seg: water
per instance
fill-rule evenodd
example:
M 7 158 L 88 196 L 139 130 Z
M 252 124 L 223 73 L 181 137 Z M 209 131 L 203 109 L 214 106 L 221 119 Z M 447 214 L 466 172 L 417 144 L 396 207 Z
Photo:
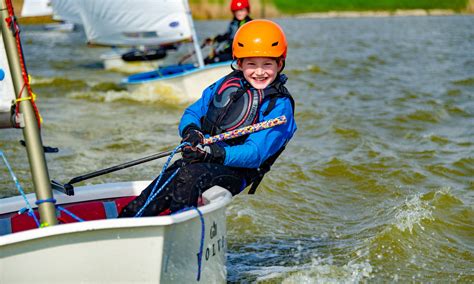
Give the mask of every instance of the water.
M 387 18 L 278 20 L 288 34 L 289 56 L 285 72 L 290 78 L 288 86 L 297 103 L 298 132 L 255 195 L 241 195 L 235 198 L 228 211 L 228 282 L 294 283 L 421 282 L 474 282 L 474 16 L 454 16 L 450 17 L 399 17 Z M 117 84 L 124 75 L 101 70 L 97 60 L 106 48 L 86 48 L 82 32 L 68 33 L 45 32 L 35 27 L 24 27 L 22 34 L 28 68 L 33 77 L 33 88 L 39 96 L 38 104 L 44 119 L 43 140 L 46 145 L 60 147 L 60 153 L 47 155 L 50 176 L 63 182 L 84 173 L 173 148 L 179 141 L 176 129 L 185 104 L 170 103 L 156 95 L 130 94 Z M 0 149 L 5 152 L 22 184 L 31 192 L 29 171 L 24 151 L 17 141 L 21 139 L 21 131 L 11 129 L 1 132 Z M 147 164 L 94 179 L 88 183 L 150 179 L 156 176 L 164 160 Z M 226 22 L 196 22 L 200 38 L 221 32 Z M 0 179 L 1 197 L 17 194 L 13 183 L 2 165 Z

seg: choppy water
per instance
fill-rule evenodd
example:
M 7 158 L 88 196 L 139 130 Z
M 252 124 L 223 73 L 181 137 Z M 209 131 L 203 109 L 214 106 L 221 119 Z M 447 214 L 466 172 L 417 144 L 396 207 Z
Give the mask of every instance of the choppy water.
M 236 197 L 228 211 L 228 278 L 230 282 L 294 283 L 421 282 L 474 282 L 474 16 L 449 17 L 402 17 L 386 18 L 277 20 L 287 32 L 290 46 L 286 72 L 290 78 L 289 87 L 296 100 L 299 131 L 255 196 L 243 195 Z M 127 93 L 117 83 L 123 75 L 101 70 L 97 64 L 99 55 L 108 49 L 86 48 L 82 32 L 66 33 L 45 32 L 35 27 L 24 27 L 22 34 L 27 62 L 44 120 L 43 139 L 46 145 L 60 147 L 60 153 L 47 155 L 51 177 L 62 181 L 87 172 L 172 148 L 179 142 L 176 129 L 185 104 L 170 103 L 157 96 Z M 21 137 L 21 131 L 11 129 L 1 132 L 0 147 L 6 154 L 23 185 L 30 191 L 28 167 L 24 151 L 17 142 Z M 163 160 L 94 179 L 93 183 L 152 178 L 157 175 Z M 226 22 L 196 22 L 201 38 L 222 31 Z M 15 194 L 15 188 L 2 165 L 0 182 L 3 197 Z

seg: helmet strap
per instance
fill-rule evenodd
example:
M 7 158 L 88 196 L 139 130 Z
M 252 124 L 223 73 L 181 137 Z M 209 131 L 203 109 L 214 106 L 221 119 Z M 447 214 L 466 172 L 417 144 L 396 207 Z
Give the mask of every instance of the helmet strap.
M 240 59 L 233 59 L 230 65 L 231 69 L 234 71 L 236 71 L 238 68 L 238 60 Z

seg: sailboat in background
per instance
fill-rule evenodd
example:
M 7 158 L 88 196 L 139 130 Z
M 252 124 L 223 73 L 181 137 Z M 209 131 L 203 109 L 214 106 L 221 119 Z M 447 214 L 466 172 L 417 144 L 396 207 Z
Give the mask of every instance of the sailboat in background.
M 82 283 L 86 282 L 103 283 L 132 282 L 175 283 L 224 283 L 226 279 L 225 254 L 226 250 L 226 227 L 225 206 L 231 202 L 231 194 L 223 187 L 213 187 L 203 194 L 200 207 L 170 215 L 138 218 L 116 218 L 121 209 L 150 182 L 134 181 L 84 186 L 53 192 L 46 162 L 39 124 L 39 119 L 24 62 L 18 26 L 15 19 L 11 0 L 0 0 L 1 21 L 0 50 L 0 68 L 4 75 L 0 83 L 0 128 L 17 128 L 22 130 L 31 171 L 34 194 L 25 194 L 9 165 L 4 153 L 0 151 L 0 160 L 5 162 L 21 195 L 0 199 L 0 283 Z M 10 112 L 11 107 L 15 110 L 13 117 Z
M 133 73 L 152 70 L 159 66 L 170 51 L 176 50 L 178 41 L 188 40 L 191 36 L 190 31 L 182 24 L 186 15 L 179 8 L 179 1 L 159 0 L 103 0 L 99 1 L 91 0 L 52 0 L 53 9 L 62 17 L 69 18 L 71 14 L 76 18 L 73 22 L 78 21 L 84 28 L 88 44 L 109 46 L 114 47 L 112 51 L 101 56 L 105 69 L 114 70 L 129 73 Z M 65 11 L 67 7 L 70 11 Z
M 174 9 L 181 14 L 179 22 L 177 22 L 171 18 L 164 17 L 162 21 L 168 22 L 170 26 L 177 24 L 185 26 L 190 33 L 194 51 L 189 55 L 196 58 L 198 64 L 182 64 L 182 62 L 172 65 L 162 66 L 152 71 L 135 74 L 123 79 L 122 84 L 126 85 L 129 91 L 146 95 L 152 95 L 158 93 L 169 98 L 178 99 L 179 103 L 191 102 L 201 97 L 203 90 L 208 86 L 231 71 L 230 66 L 231 62 L 222 62 L 213 64 L 205 65 L 203 59 L 201 48 L 204 47 L 199 45 L 188 1 L 186 0 L 174 1 L 175 5 Z M 182 34 L 174 40 L 176 42 L 185 40 L 188 34 Z

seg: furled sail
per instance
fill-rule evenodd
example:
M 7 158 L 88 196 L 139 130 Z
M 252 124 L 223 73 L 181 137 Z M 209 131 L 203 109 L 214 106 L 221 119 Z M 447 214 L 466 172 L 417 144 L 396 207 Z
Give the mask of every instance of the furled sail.
M 93 44 L 114 45 L 134 46 L 141 45 L 160 45 L 182 41 L 191 38 L 191 31 L 186 12 L 185 1 L 170 0 L 74 0 L 77 4 L 88 41 Z
M 0 32 L 0 128 L 6 128 L 11 127 L 10 122 L 10 110 L 12 103 L 15 99 L 15 95 L 10 70 L 6 53 L 3 41 L 3 37 Z
M 21 17 L 33 17 L 44 16 L 48 16 L 53 14 L 53 11 L 51 5 L 50 0 L 24 0 L 23 5 L 23 7 L 21 13 Z

